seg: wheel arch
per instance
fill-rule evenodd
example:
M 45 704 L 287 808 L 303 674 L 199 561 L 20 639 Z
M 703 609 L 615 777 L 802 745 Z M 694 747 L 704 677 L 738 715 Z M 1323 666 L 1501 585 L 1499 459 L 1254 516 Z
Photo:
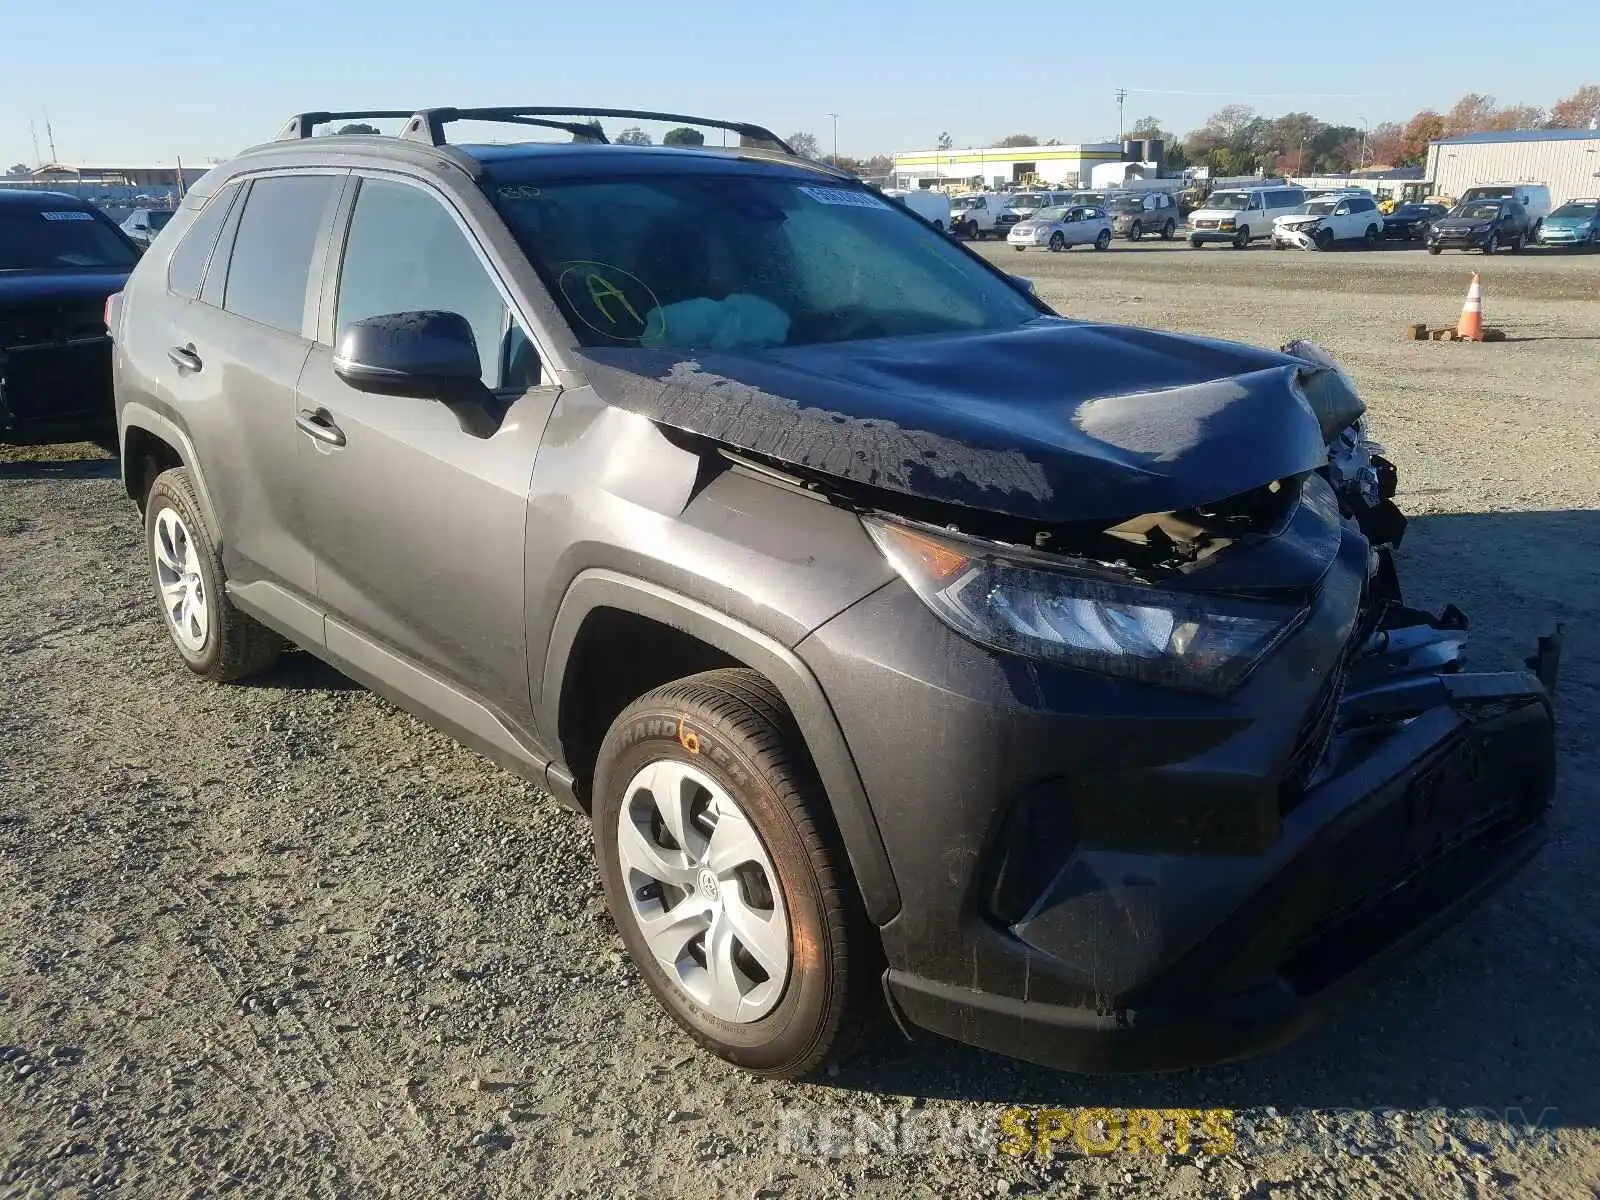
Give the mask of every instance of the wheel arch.
M 223 543 L 222 529 L 192 443 L 184 431 L 169 418 L 143 404 L 129 403 L 123 407 L 119 418 L 120 468 L 126 492 L 142 510 L 154 476 L 146 464 L 153 461 L 157 472 L 179 466 L 188 469 L 202 514 L 214 543 L 220 549 Z
M 538 702 L 539 726 L 558 738 L 569 777 L 562 779 L 553 763 L 551 784 L 582 792 L 588 781 L 574 776 L 592 771 L 580 733 L 571 747 L 566 742 L 583 723 L 570 706 L 583 703 L 587 658 L 598 638 L 615 629 L 615 621 L 648 623 L 644 628 L 665 639 L 664 659 L 674 664 L 677 656 L 697 670 L 719 665 L 742 665 L 758 671 L 778 690 L 795 721 L 820 780 L 831 818 L 838 829 L 868 917 L 883 926 L 900 911 L 901 899 L 884 844 L 844 734 L 822 688 L 806 664 L 786 646 L 713 607 L 659 585 L 608 570 L 594 569 L 580 573 L 568 587 L 551 630 Z M 664 668 L 646 665 L 635 678 L 651 679 Z M 659 678 L 639 691 L 667 681 Z M 618 711 L 636 697 L 623 698 Z

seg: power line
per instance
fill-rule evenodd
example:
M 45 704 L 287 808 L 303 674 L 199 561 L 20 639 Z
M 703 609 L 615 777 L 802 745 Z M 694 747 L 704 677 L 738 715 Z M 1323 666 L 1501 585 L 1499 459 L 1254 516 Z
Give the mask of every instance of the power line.
M 1364 93 L 1323 93 L 1298 91 L 1282 92 L 1235 92 L 1192 91 L 1169 89 L 1133 88 L 1118 88 L 1119 105 L 1123 96 L 1129 93 L 1209 98 L 1274 98 L 1297 97 L 1311 99 L 1342 99 L 1383 98 L 1382 94 Z

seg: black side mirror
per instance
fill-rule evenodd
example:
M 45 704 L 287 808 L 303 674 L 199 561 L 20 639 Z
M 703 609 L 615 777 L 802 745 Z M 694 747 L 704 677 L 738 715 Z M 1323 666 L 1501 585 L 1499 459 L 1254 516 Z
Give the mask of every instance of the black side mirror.
M 444 311 L 416 311 L 385 314 L 353 322 L 342 330 L 333 362 L 335 374 L 352 387 L 365 392 L 453 401 L 478 398 L 483 392 L 481 360 L 470 324 L 460 314 Z

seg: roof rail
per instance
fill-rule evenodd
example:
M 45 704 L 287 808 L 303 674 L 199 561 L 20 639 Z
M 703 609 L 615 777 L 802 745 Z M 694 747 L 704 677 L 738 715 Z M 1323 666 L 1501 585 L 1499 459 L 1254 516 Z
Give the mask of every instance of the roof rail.
M 486 108 L 438 108 L 418 111 L 402 132 L 401 137 L 437 145 L 446 145 L 444 126 L 450 122 L 466 120 L 520 124 L 545 124 L 604 142 L 603 133 L 596 138 L 593 126 L 579 123 L 539 121 L 533 118 L 568 117 L 597 118 L 601 117 L 674 122 L 722 129 L 740 134 L 740 146 L 776 151 L 790 157 L 800 157 L 788 144 L 771 131 L 759 125 L 671 113 L 625 109 L 541 106 L 527 106 Z
M 296 114 L 286 124 L 274 140 L 294 140 L 312 137 L 315 126 L 338 120 L 359 119 L 378 119 L 411 118 L 415 110 L 361 110 L 363 111 L 309 112 Z

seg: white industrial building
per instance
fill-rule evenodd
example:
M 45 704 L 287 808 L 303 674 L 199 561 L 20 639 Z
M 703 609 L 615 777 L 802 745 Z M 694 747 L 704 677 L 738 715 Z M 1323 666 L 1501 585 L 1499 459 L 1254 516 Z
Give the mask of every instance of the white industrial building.
M 1453 197 L 1476 185 L 1498 183 L 1539 183 L 1549 187 L 1552 208 L 1574 198 L 1600 196 L 1600 130 L 1543 130 L 1468 134 L 1431 143 L 1425 173 L 1437 193 Z
M 919 150 L 896 155 L 893 168 L 894 186 L 906 188 L 930 188 L 973 187 L 1002 188 L 1035 177 L 1045 183 L 1073 186 L 1089 183 L 1094 166 L 1124 161 L 1123 148 L 1114 142 L 1071 145 Z

